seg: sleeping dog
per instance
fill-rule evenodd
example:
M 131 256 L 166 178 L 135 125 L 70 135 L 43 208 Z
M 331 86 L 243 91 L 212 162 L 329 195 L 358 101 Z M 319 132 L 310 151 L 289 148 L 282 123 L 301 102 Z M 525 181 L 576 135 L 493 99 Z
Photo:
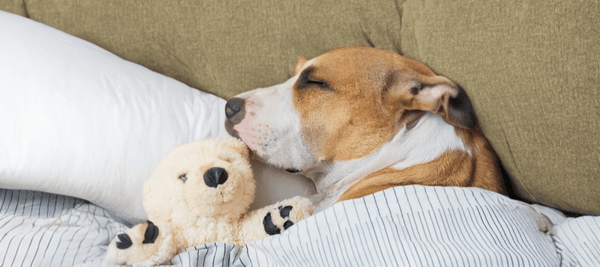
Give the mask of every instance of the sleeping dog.
M 390 51 L 369 47 L 346 47 L 327 52 L 311 60 L 300 57 L 290 79 L 281 84 L 257 89 L 237 95 L 227 102 L 225 127 L 230 134 L 241 139 L 263 161 L 291 172 L 299 172 L 315 181 L 317 194 L 312 197 L 316 212 L 323 210 L 339 201 L 360 197 L 395 186 L 415 184 L 437 186 L 473 186 L 503 193 L 499 161 L 490 143 L 484 136 L 465 91 L 446 77 L 437 75 L 424 64 Z

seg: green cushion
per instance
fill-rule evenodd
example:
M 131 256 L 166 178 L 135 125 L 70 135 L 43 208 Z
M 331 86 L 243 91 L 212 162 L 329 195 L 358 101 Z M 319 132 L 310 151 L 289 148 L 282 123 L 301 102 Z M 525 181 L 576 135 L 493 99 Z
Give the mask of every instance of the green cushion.
M 143 1 L 103 0 L 26 0 L 27 11 L 30 18 L 95 43 L 125 59 L 141 64 L 153 70 L 175 78 L 191 86 L 227 98 L 247 90 L 279 83 L 287 79 L 299 55 L 314 57 L 328 50 L 347 45 L 368 45 L 367 37 L 381 46 L 390 49 L 399 48 L 400 18 L 395 2 L 383 0 L 320 0 L 286 1 L 276 0 L 242 1 L 206 0 L 166 1 L 153 0 Z
M 25 5 L 23 0 L 0 0 L 0 10 L 2 10 L 17 14 L 24 16 L 28 16 L 25 9 Z
M 600 214 L 600 146 L 599 142 L 600 100 L 598 86 L 600 82 L 600 32 L 600 6 L 588 1 L 537 0 L 521 1 L 364 0 L 238 1 L 206 0 L 161 1 L 85 0 L 25 0 L 0 0 L 0 9 L 24 15 L 92 42 L 126 59 L 177 79 L 191 86 L 228 98 L 241 92 L 282 82 L 287 79 L 299 54 L 311 58 L 333 48 L 350 45 L 368 45 L 368 39 L 376 46 L 405 54 L 427 64 L 437 72 L 461 84 L 470 96 L 485 132 L 510 174 L 516 193 L 523 199 L 571 211 Z
M 450 78 L 463 86 L 471 98 L 486 135 L 491 141 L 511 176 L 516 192 L 524 199 L 570 211 L 600 214 L 600 55 L 600 6 L 594 1 L 531 0 L 525 1 L 508 1 L 502 0 L 474 1 L 409 0 L 403 4 L 401 49 L 405 55 L 424 62 L 437 72 Z

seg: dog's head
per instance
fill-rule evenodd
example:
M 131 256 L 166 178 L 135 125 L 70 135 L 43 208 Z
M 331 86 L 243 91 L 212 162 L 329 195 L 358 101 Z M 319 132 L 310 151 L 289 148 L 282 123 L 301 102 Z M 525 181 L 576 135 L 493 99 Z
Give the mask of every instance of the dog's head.
M 410 126 L 425 112 L 441 115 L 447 123 L 466 129 L 475 128 L 477 124 L 470 101 L 463 90 L 447 78 L 437 75 L 425 65 L 417 61 L 386 50 L 368 47 L 345 47 L 328 52 L 308 61 L 304 57 L 300 57 L 290 79 L 283 83 L 266 88 L 259 88 L 236 96 L 228 101 L 226 108 L 226 128 L 230 134 L 241 139 L 263 160 L 278 167 L 292 171 L 304 171 L 325 162 L 347 161 L 368 155 L 392 139 L 401 128 Z

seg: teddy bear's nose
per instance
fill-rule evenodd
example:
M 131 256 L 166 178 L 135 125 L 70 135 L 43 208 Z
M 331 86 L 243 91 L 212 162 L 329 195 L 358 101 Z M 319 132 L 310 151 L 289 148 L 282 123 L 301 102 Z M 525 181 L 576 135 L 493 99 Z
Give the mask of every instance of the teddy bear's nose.
M 207 186 L 215 188 L 219 185 L 224 183 L 226 182 L 228 178 L 228 174 L 225 169 L 218 167 L 214 167 L 207 170 L 204 175 L 204 181 Z

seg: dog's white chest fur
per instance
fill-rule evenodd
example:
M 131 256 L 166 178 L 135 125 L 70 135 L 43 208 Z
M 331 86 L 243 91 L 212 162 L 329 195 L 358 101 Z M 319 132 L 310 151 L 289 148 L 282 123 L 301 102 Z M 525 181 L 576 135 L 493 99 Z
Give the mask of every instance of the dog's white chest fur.
M 390 167 L 397 169 L 403 169 L 418 164 L 432 161 L 445 152 L 451 150 L 457 150 L 472 153 L 455 131 L 454 126 L 447 123 L 437 114 L 425 114 L 420 120 L 415 127 L 408 131 L 405 127 L 396 134 L 393 139 L 371 154 L 363 158 L 341 162 L 327 163 L 305 171 L 303 174 L 310 178 L 315 182 L 317 189 L 317 194 L 310 199 L 314 202 L 316 213 L 333 205 L 346 190 L 355 182 L 371 173 Z

